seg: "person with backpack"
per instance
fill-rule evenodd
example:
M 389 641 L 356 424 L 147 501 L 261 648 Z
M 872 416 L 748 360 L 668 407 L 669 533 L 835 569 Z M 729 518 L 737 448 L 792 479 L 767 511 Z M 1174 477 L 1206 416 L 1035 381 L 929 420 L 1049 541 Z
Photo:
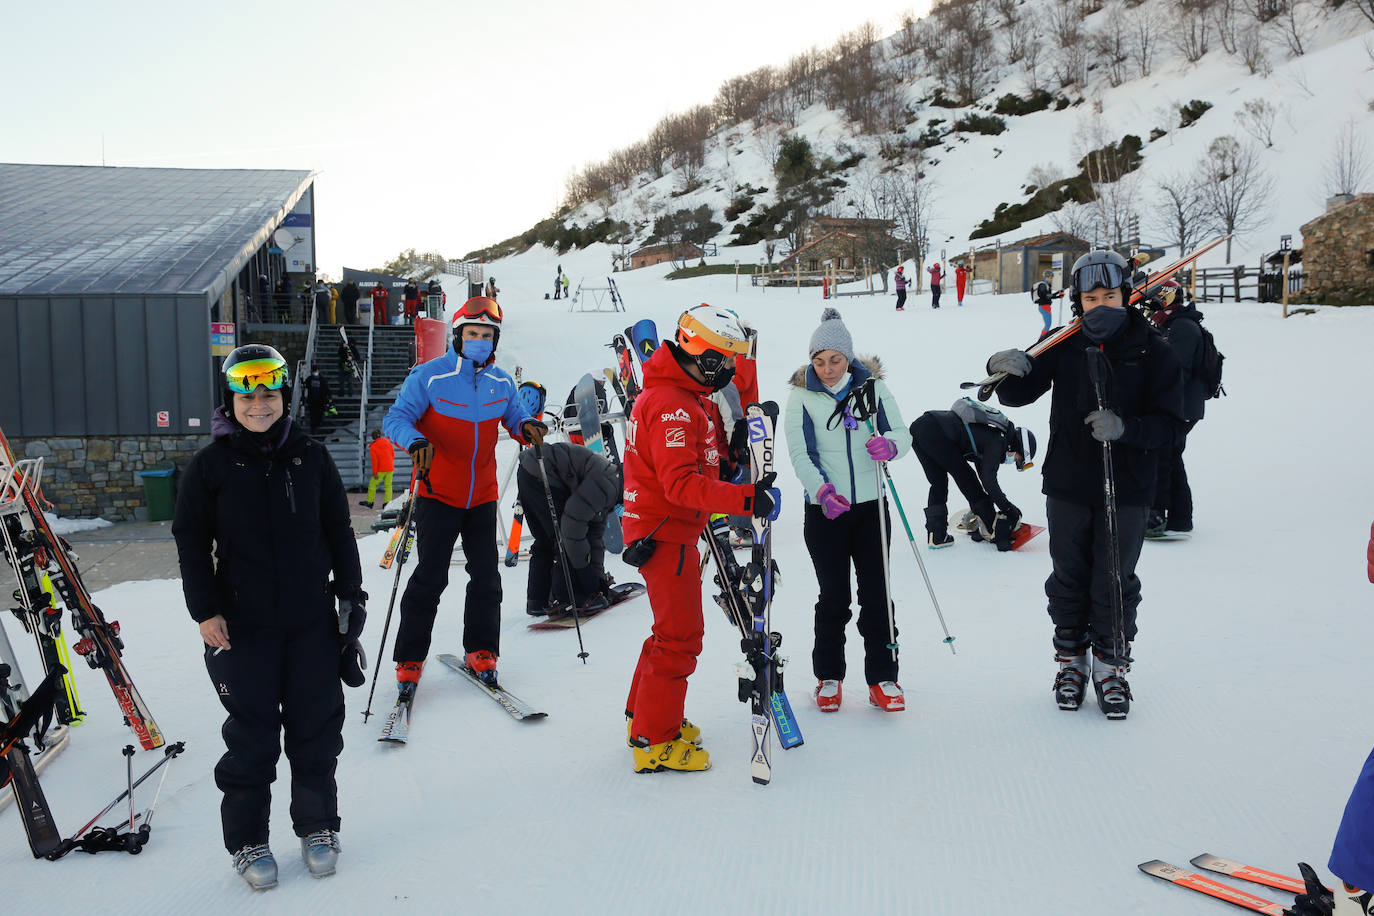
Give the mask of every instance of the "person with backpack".
M 1081 319 L 1081 331 L 1033 358 L 1022 349 L 1001 350 L 990 357 L 986 371 L 1007 373 L 996 392 L 1003 406 L 1018 407 L 1032 403 L 1052 389 L 1048 447 L 1042 470 L 1052 571 L 1045 584 L 1057 670 L 1053 690 L 1058 707 L 1065 710 L 1079 709 L 1090 676 L 1102 711 L 1110 720 L 1126 718 L 1132 697 L 1127 679 L 1142 585 L 1135 573 L 1153 494 L 1159 450 L 1167 448 L 1183 425 L 1182 380 L 1174 352 L 1141 313 L 1126 306 L 1133 287 L 1126 259 L 1114 251 L 1098 248 L 1075 262 L 1069 287 L 1073 313 Z M 1092 374 L 1096 368 L 1106 389 L 1100 408 Z M 1109 492 L 1116 512 L 1107 513 Z
M 361 291 L 354 280 L 350 279 L 343 289 L 340 297 L 343 307 L 341 318 L 342 323 L 349 324 L 358 324 L 358 302 L 361 296 Z
M 897 297 L 896 310 L 900 311 L 904 310 L 907 293 L 908 281 L 904 274 L 904 266 L 898 266 L 895 271 L 894 282 Z
M 1053 299 L 1062 297 L 1064 291 L 1052 292 L 1050 282 L 1053 276 L 1053 271 L 1045 270 L 1041 280 L 1037 282 L 1031 292 L 1032 300 L 1040 311 L 1043 321 L 1042 335 L 1050 330 L 1052 322 L 1052 312 L 1051 308 Z
M 1161 332 L 1178 360 L 1182 373 L 1184 426 L 1176 435 L 1172 446 L 1160 450 L 1153 507 L 1147 522 L 1146 538 L 1164 537 L 1169 532 L 1190 533 L 1193 528 L 1193 501 L 1183 457 L 1187 436 L 1205 415 L 1205 401 L 1216 388 L 1208 389 L 1204 368 L 1205 352 L 1204 338 L 1211 335 L 1200 325 L 1203 315 L 1194 304 L 1187 301 L 1180 285 L 1172 279 L 1164 282 L 1153 295 L 1145 299 L 1144 305 L 1151 324 Z
M 948 532 L 948 483 L 951 476 L 969 504 L 978 540 L 992 540 L 1000 551 L 1011 550 L 1011 535 L 1019 524 L 1022 513 L 1006 496 L 996 481 L 1001 465 L 1014 462 L 1019 472 L 1029 468 L 1037 450 L 1034 436 L 1027 428 L 1017 426 L 999 410 L 967 396 L 955 402 L 949 410 L 925 412 L 910 425 L 914 451 L 931 485 L 925 514 L 929 548 L 936 549 L 951 546 L 955 540 Z

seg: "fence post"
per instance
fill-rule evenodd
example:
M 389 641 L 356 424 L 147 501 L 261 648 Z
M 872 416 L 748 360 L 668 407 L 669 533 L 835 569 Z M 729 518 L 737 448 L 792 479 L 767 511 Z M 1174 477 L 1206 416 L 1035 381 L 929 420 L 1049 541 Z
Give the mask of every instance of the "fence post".
M 1290 252 L 1285 250 L 1283 256 L 1282 297 L 1282 314 L 1285 320 L 1288 316 L 1289 276 L 1289 262 Z

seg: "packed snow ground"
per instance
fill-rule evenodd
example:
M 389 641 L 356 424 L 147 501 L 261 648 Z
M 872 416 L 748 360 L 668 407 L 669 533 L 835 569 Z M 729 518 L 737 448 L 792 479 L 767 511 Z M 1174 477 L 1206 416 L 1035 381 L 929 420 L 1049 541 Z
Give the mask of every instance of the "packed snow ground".
M 1374 309 L 1328 309 L 1282 321 L 1277 305 L 1203 306 L 1226 360 L 1227 399 L 1211 403 L 1187 450 L 1198 515 L 1191 541 L 1146 544 L 1139 571 L 1144 585 L 1130 719 L 1109 723 L 1091 704 L 1074 714 L 1058 711 L 1049 692 L 1054 670 L 1042 584 L 1050 569 L 1044 536 L 1010 555 L 963 540 L 945 552 L 921 550 L 959 650 L 946 648 L 910 550 L 899 533 L 891 552 L 908 711 L 889 715 L 867 706 L 852 626 L 845 708 L 824 717 L 811 706 L 810 633 L 816 582 L 801 538 L 801 491 L 786 460 L 779 466 L 785 506 L 775 534 L 782 579 L 774 612 L 804 746 L 775 754 L 773 784 L 750 782 L 748 708 L 736 700 L 737 639 L 705 589 L 707 640 L 686 701 L 715 764 L 707 774 L 636 776 L 624 740 L 623 699 L 651 614 L 644 598 L 612 610 L 584 628 L 589 663 L 578 662 L 575 633 L 526 630 L 524 566 L 504 570 L 502 683 L 549 713 L 546 720 L 519 724 L 443 665 L 429 665 L 419 692 L 409 746 L 377 744 L 378 716 L 362 724 L 366 688 L 347 691 L 346 747 L 339 764 L 343 851 L 337 876 L 311 881 L 299 859 L 287 812 L 286 760 L 274 792 L 273 841 L 283 872 L 279 888 L 253 897 L 223 853 L 212 767 L 222 752 L 219 708 L 177 581 L 126 582 L 95 597 L 123 625 L 129 666 L 169 740 L 186 740 L 188 752 L 173 764 L 145 853 L 32 861 L 15 814 L 0 812 L 0 867 L 15 911 L 148 912 L 150 907 L 203 912 L 366 912 L 402 904 L 428 911 L 519 913 L 985 913 L 1220 914 L 1226 907 L 1137 873 L 1136 863 L 1158 857 L 1179 865 L 1205 851 L 1292 873 L 1301 858 L 1323 871 L 1346 795 L 1369 748 L 1367 648 L 1374 639 L 1363 553 L 1374 501 L 1365 482 L 1374 433 L 1350 414 L 1363 391 Z M 816 290 L 760 292 L 727 276 L 666 283 L 662 266 L 616 276 L 630 311 L 569 313 L 567 301 L 543 300 L 558 262 L 575 277 L 604 274 L 607 249 L 556 256 L 540 250 L 494 265 L 507 315 L 498 361 L 544 383 L 559 400 L 582 373 L 610 365 L 609 334 L 644 316 L 669 329 L 681 308 L 704 301 L 736 308 L 759 328 L 762 394 L 782 403 L 823 305 Z M 994 349 L 1032 343 L 1041 323 L 1027 296 L 977 297 L 956 309 L 952 294 L 937 312 L 919 295 L 898 315 L 889 296 L 838 300 L 859 354 L 879 353 L 907 424 L 926 409 L 947 409 Z M 89 718 L 41 779 L 61 828 L 69 834 L 118 792 L 125 781 L 121 748 L 131 741 L 102 679 L 82 665 L 76 672 Z M 379 640 L 392 577 L 377 567 L 385 534 L 359 541 L 372 600 L 366 643 L 371 661 Z M 461 567 L 456 567 L 436 625 L 433 652 L 460 651 Z M 1045 520 L 1038 473 L 1003 472 L 1005 487 L 1033 523 Z M 917 461 L 906 457 L 892 468 L 907 510 L 919 516 L 926 489 Z M 1010 414 L 1046 441 L 1048 400 Z M 392 693 L 387 661 L 373 710 L 385 711 Z M 623 582 L 636 575 L 612 558 L 607 566 Z M 158 752 L 139 752 L 136 770 L 152 765 Z M 7 617 L 15 645 L 31 650 Z

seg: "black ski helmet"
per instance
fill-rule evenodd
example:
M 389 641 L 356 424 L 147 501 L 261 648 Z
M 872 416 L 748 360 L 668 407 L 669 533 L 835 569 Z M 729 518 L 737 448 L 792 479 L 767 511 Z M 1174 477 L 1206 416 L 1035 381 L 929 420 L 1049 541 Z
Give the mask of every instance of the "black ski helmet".
M 1072 312 L 1076 316 L 1082 316 L 1081 294 L 1099 288 L 1119 289 L 1122 294 L 1122 305 L 1128 304 L 1132 290 L 1131 271 L 1125 258 L 1117 252 L 1104 248 L 1099 248 L 1085 254 L 1074 263 L 1069 284 Z
M 226 357 L 222 367 L 222 404 L 227 415 L 233 419 L 233 396 L 236 392 L 249 393 L 259 387 L 281 391 L 285 410 L 289 411 L 291 394 L 288 364 L 276 349 L 270 346 L 257 344 L 246 344 L 235 349 Z

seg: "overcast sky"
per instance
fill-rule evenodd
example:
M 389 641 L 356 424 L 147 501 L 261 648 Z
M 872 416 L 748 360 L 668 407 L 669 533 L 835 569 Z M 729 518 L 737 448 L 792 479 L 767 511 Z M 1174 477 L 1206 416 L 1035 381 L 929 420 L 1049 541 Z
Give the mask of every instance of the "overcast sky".
M 0 162 L 131 166 L 316 169 L 317 251 L 321 267 L 336 277 L 341 266 L 373 267 L 407 247 L 441 250 L 449 258 L 517 234 L 553 212 L 569 173 L 641 138 L 665 114 L 710 101 L 722 80 L 766 64 L 779 65 L 810 45 L 823 46 L 868 20 L 889 36 L 907 9 L 924 15 L 929 0 L 792 0 L 781 2 L 706 0 L 684 4 L 631 3 L 626 0 L 578 0 L 574 2 L 399 0 L 372 4 L 345 0 L 120 2 L 48 0 L 8 6 L 0 113 Z

